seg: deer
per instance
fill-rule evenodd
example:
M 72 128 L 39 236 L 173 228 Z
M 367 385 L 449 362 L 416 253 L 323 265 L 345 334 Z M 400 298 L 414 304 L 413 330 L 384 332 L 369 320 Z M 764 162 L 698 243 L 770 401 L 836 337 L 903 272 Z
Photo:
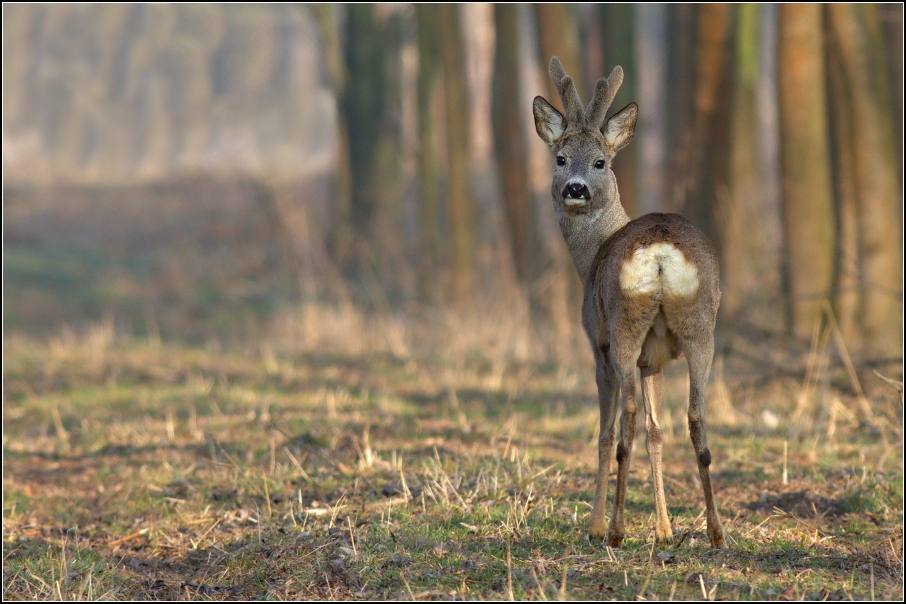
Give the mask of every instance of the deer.
M 663 367 L 684 354 L 689 372 L 688 425 L 705 499 L 708 535 L 712 548 L 726 548 L 723 529 L 715 504 L 709 469 L 712 459 L 705 432 L 704 394 L 714 354 L 714 331 L 720 298 L 718 257 L 706 235 L 678 214 L 649 213 L 631 221 L 622 205 L 612 164 L 616 154 L 632 140 L 638 116 L 638 105 L 631 103 L 605 120 L 606 114 L 623 80 L 623 69 L 618 66 L 597 82 L 592 101 L 584 109 L 572 78 L 566 74 L 558 57 L 552 57 L 548 71 L 563 104 L 564 114 L 539 95 L 532 101 L 536 131 L 556 157 L 551 188 L 554 210 L 569 252 L 584 286 L 581 321 L 595 358 L 600 417 L 596 486 L 588 536 L 617 549 L 624 539 L 624 501 L 636 427 L 636 366 L 640 367 L 641 387 L 647 430 L 646 448 L 650 459 L 656 511 L 655 542 L 671 542 L 673 532 L 665 501 L 662 471 L 662 434 L 660 423 Z M 616 490 L 609 527 L 604 520 L 617 410 L 621 411 L 619 443 L 616 448 L 617 472 Z

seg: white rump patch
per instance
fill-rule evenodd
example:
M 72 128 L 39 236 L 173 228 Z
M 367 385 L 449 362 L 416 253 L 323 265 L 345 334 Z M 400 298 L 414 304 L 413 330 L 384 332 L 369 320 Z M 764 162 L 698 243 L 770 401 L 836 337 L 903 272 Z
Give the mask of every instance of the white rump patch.
M 672 244 L 662 242 L 647 246 L 640 246 L 629 260 L 623 263 L 620 274 L 620 285 L 622 290 L 628 293 L 643 294 L 651 294 L 662 292 L 668 296 L 689 297 L 695 294 L 699 287 L 699 278 L 696 266 L 687 260 L 684 254 Z

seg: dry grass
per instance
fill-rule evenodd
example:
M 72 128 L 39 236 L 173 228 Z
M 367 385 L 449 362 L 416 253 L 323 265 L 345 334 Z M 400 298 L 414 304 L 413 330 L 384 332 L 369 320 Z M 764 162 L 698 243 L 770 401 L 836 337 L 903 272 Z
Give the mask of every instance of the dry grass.
M 627 540 L 619 551 L 591 544 L 585 538 L 594 481 L 597 414 L 592 366 L 580 338 L 565 357 L 543 329 L 528 329 L 527 312 L 487 304 L 478 316 L 366 314 L 349 305 L 288 310 L 253 346 L 231 349 L 212 343 L 194 347 L 119 335 L 111 322 L 41 340 L 9 335 L 4 338 L 3 599 L 575 599 L 903 599 L 903 404 L 895 391 L 880 380 L 860 383 L 861 394 L 850 389 L 845 368 L 837 367 L 833 337 L 819 330 L 799 377 L 752 380 L 731 357 L 717 360 L 708 394 L 709 434 L 718 504 L 731 544 L 727 551 L 710 550 L 704 531 L 703 505 L 693 453 L 685 428 L 686 371 L 680 362 L 670 367 L 665 382 L 665 480 L 678 542 L 666 547 L 653 544 L 653 501 L 643 443 L 635 453 L 627 502 Z

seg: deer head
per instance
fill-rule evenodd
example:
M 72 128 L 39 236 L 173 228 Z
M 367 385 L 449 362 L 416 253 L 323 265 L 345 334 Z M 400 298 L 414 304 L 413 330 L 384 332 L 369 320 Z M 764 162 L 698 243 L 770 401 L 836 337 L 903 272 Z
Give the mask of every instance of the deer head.
M 541 96 L 536 96 L 532 105 L 537 134 L 552 150 L 556 157 L 552 187 L 552 193 L 556 209 L 567 214 L 588 214 L 604 208 L 618 198 L 615 176 L 611 169 L 611 163 L 617 152 L 629 143 L 633 135 L 638 115 L 638 106 L 632 102 L 608 120 L 604 119 L 623 78 L 622 67 L 616 66 L 608 78 L 599 80 L 596 85 L 594 96 L 587 108 L 583 108 L 581 101 L 572 79 L 565 72 L 558 58 L 552 57 L 549 68 L 550 76 L 561 98 L 565 111 L 565 116 Z

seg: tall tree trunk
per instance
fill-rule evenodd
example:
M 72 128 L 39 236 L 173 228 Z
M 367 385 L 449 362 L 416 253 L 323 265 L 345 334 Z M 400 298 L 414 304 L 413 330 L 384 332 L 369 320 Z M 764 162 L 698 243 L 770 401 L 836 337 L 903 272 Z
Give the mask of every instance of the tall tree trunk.
M 492 96 L 492 111 L 495 151 L 505 199 L 505 206 L 512 253 L 518 281 L 525 286 L 535 277 L 534 255 L 536 248 L 533 201 L 527 170 L 526 142 L 517 108 L 520 96 L 519 61 L 519 6 L 514 4 L 495 4 L 494 9 L 495 26 L 497 35 Z
M 465 59 L 460 20 L 459 6 L 454 4 L 439 4 L 438 8 L 440 62 L 443 73 L 448 172 L 448 201 L 452 234 L 454 281 L 453 299 L 456 305 L 463 306 L 471 300 L 474 288 L 474 269 L 475 261 L 473 211 L 474 203 L 470 188 L 469 160 L 470 140 L 469 102 L 465 66 Z
M 782 285 L 782 263 L 784 258 L 781 211 L 781 175 L 778 82 L 778 55 L 779 11 L 778 4 L 760 4 L 759 33 L 759 79 L 757 87 L 757 104 L 758 168 L 760 175 L 760 205 L 765 218 L 765 230 L 761 233 L 768 258 L 766 262 L 772 269 L 764 286 L 771 296 L 760 309 L 758 319 L 762 318 L 768 326 L 782 325 L 787 314 L 785 297 Z
M 321 3 L 312 5 L 322 42 L 329 83 L 334 95 L 337 107 L 337 125 L 334 160 L 335 164 L 334 173 L 335 187 L 332 193 L 335 221 L 327 238 L 328 247 L 335 261 L 342 265 L 346 263 L 352 242 L 352 179 L 350 163 L 349 127 L 344 105 L 346 93 L 348 74 L 337 26 L 336 5 Z
M 727 140 L 726 124 L 729 104 L 719 102 L 727 89 L 729 69 L 728 57 L 731 53 L 728 48 L 730 13 L 730 7 L 722 4 L 706 4 L 698 7 L 694 111 L 692 133 L 688 149 L 687 178 L 680 197 L 678 209 L 718 244 L 713 220 L 716 190 L 722 176 L 726 174 Z
M 854 116 L 851 100 L 847 90 L 850 85 L 846 77 L 840 48 L 835 35 L 830 35 L 827 41 L 828 57 L 829 106 L 831 111 L 833 143 L 831 149 L 838 235 L 836 280 L 834 290 L 834 307 L 836 318 L 845 341 L 854 352 L 863 345 L 862 317 L 863 289 L 860 277 L 861 267 L 854 153 Z
M 635 56 L 635 16 L 634 6 L 627 4 L 601 4 L 600 8 L 602 21 L 601 28 L 604 33 L 604 66 L 598 77 L 606 77 L 616 65 L 622 66 L 626 75 L 624 81 L 613 102 L 609 114 L 614 112 L 637 100 L 638 71 Z M 639 145 L 634 144 L 622 151 L 614 161 L 613 168 L 618 183 L 622 205 L 631 219 L 640 216 L 637 200 L 638 163 Z
M 692 139 L 693 127 L 696 61 L 696 37 L 698 13 L 697 6 L 692 4 L 674 4 L 669 6 L 669 45 L 670 49 L 667 72 L 667 93 L 669 100 L 667 109 L 668 151 L 666 173 L 664 186 L 666 210 L 679 212 L 683 206 L 684 191 L 690 178 L 689 171 L 689 149 Z
M 438 161 L 436 154 L 437 138 L 433 100 L 437 85 L 438 52 L 437 43 L 437 5 L 420 3 L 415 4 L 419 61 L 417 81 L 418 125 L 418 162 L 417 175 L 420 200 L 419 209 L 420 228 L 419 287 L 420 293 L 424 298 L 432 295 L 436 286 L 436 273 L 440 263 L 440 195 Z
M 788 257 L 788 281 L 791 300 L 791 327 L 794 335 L 809 338 L 815 323 L 821 316 L 824 301 L 829 299 L 834 276 L 835 242 L 835 229 L 831 188 L 825 85 L 824 48 L 821 7 L 817 5 L 784 4 L 780 6 L 779 76 L 784 227 Z
M 665 207 L 665 183 L 667 155 L 667 132 L 666 65 L 668 56 L 667 43 L 667 6 L 662 4 L 640 4 L 635 6 L 635 49 L 637 61 L 638 101 L 640 111 L 636 132 L 635 143 L 638 147 L 638 169 L 641 176 L 637 184 L 637 197 L 636 204 L 640 214 L 663 211 Z
M 539 44 L 540 62 L 546 75 L 548 64 L 552 56 L 558 56 L 567 72 L 572 78 L 580 97 L 587 102 L 590 93 L 584 82 L 579 40 L 579 31 L 574 7 L 567 3 L 542 3 L 534 5 Z M 548 92 L 545 96 L 557 107 L 560 100 L 557 92 L 549 78 L 545 78 Z
M 861 252 L 862 271 L 865 294 L 862 305 L 866 353 L 885 355 L 897 354 L 902 344 L 902 271 L 901 192 L 899 184 L 894 120 L 892 111 L 884 44 L 877 7 L 873 4 L 843 5 L 828 6 L 834 33 L 848 82 L 846 87 L 854 116 L 852 143 Z
M 748 318 L 753 307 L 766 303 L 765 285 L 772 271 L 770 250 L 766 248 L 765 232 L 769 224 L 760 200 L 761 175 L 758 164 L 756 97 L 759 64 L 758 49 L 758 4 L 743 4 L 736 7 L 734 70 L 731 104 L 729 193 L 717 196 L 717 216 L 720 233 L 722 291 L 721 310 L 728 317 L 735 317 L 744 311 Z

